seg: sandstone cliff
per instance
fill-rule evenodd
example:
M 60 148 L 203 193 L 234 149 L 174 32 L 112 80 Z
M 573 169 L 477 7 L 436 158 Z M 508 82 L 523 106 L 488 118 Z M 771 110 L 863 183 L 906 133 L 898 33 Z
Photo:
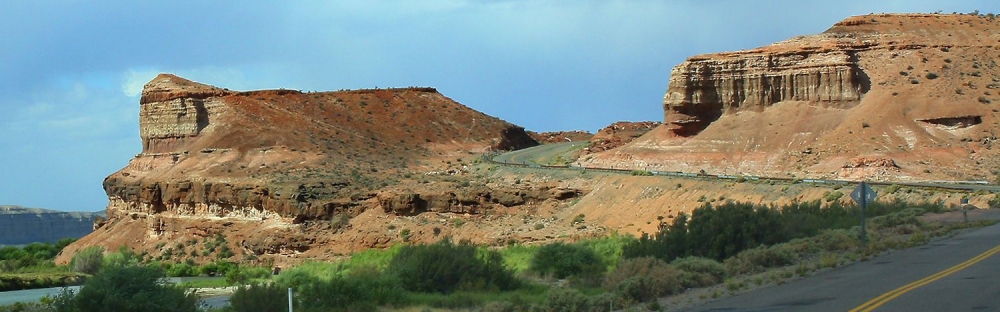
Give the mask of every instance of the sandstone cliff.
M 468 214 L 508 207 L 507 192 L 494 190 L 482 183 L 476 190 L 456 193 L 455 189 L 470 187 L 468 165 L 487 152 L 538 145 L 522 128 L 471 109 L 448 98 L 431 88 L 413 88 L 312 92 L 290 90 L 234 91 L 198 83 L 169 74 L 161 74 L 145 85 L 140 102 L 139 124 L 142 150 L 126 167 L 104 179 L 104 188 L 109 198 L 106 222 L 90 236 L 69 247 L 69 253 L 85 245 L 101 245 L 113 249 L 123 245 L 157 254 L 164 250 L 148 250 L 158 243 L 184 242 L 222 235 L 238 254 L 261 256 L 266 254 L 297 253 L 328 243 L 331 239 L 344 241 L 338 246 L 325 246 L 342 252 L 386 244 L 393 240 L 377 238 L 385 233 L 356 233 L 351 237 L 340 237 L 329 231 L 334 223 L 366 213 L 412 214 L 427 211 Z M 547 200 L 531 196 L 560 196 L 546 191 L 536 194 L 515 194 L 522 202 Z M 303 235 L 303 230 L 325 228 L 323 235 Z M 409 205 L 409 199 L 423 204 Z
M 820 34 L 797 37 L 756 49 L 693 56 L 672 70 L 664 100 L 664 125 L 623 148 L 595 156 L 590 164 L 627 166 L 663 170 L 791 177 L 897 180 L 993 180 L 993 170 L 1000 167 L 991 144 L 996 140 L 999 71 L 994 60 L 999 57 L 1000 21 L 988 16 L 928 14 L 881 14 L 850 17 Z
M 597 153 L 617 148 L 626 144 L 650 131 L 662 123 L 657 122 L 645 121 L 643 122 L 617 122 L 602 129 L 589 140 L 590 144 L 586 151 L 590 153 Z
M 55 242 L 64 238 L 80 238 L 92 232 L 95 218 L 102 217 L 104 213 L 80 212 L 66 212 L 42 209 L 2 205 L 0 209 L 0 245 L 18 245 L 39 242 Z

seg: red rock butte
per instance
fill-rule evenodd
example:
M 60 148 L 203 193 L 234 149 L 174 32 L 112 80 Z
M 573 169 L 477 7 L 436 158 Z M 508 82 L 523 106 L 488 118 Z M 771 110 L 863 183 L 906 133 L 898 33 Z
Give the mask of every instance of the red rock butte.
M 597 155 L 588 163 L 592 165 L 614 165 L 654 170 L 771 176 L 887 180 L 993 180 L 1000 158 L 991 145 L 996 139 L 1000 76 L 995 60 L 1000 56 L 1000 23 L 993 16 L 925 14 L 881 14 L 850 17 L 820 34 L 796 37 L 757 49 L 692 56 L 670 72 L 669 84 L 663 103 L 665 124 L 618 150 Z
M 466 107 L 431 88 L 370 89 L 329 92 L 304 92 L 283 89 L 239 92 L 198 83 L 169 74 L 161 74 L 145 85 L 140 102 L 139 124 L 142 150 L 125 168 L 108 176 L 103 183 L 109 199 L 106 223 L 71 249 L 90 244 L 147 248 L 143 242 L 211 233 L 218 223 L 274 221 L 275 231 L 252 231 L 253 227 L 241 227 L 248 237 L 260 239 L 274 237 L 267 247 L 253 252 L 292 248 L 308 249 L 310 242 L 279 234 L 284 227 L 312 220 L 331 220 L 334 215 L 353 216 L 367 210 L 379 209 L 379 204 L 400 202 L 390 195 L 379 196 L 379 190 L 402 182 L 400 177 L 443 169 L 462 157 L 474 159 L 487 152 L 538 145 L 522 128 Z M 429 209 L 426 194 L 419 209 Z M 395 206 L 381 210 L 405 209 Z

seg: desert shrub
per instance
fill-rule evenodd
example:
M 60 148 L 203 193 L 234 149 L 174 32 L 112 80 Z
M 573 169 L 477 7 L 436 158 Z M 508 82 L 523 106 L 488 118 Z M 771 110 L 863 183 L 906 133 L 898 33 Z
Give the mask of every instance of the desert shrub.
M 831 202 L 836 201 L 840 199 L 843 195 L 843 193 L 839 191 L 834 191 L 825 195 L 825 200 Z
M 725 265 L 717 261 L 711 259 L 699 257 L 687 257 L 674 260 L 670 265 L 682 271 L 682 285 L 686 288 L 693 288 L 713 285 L 721 283 L 726 278 L 726 269 Z
M 542 246 L 537 250 L 531 260 L 530 269 L 535 272 L 542 275 L 551 275 L 556 278 L 563 279 L 571 276 L 585 274 L 583 275 L 597 274 L 601 273 L 604 269 L 598 257 L 594 251 L 586 247 L 573 244 L 567 244 L 559 242 Z
M 597 257 L 601 262 L 603 266 L 602 272 L 592 272 L 595 273 L 601 273 L 612 270 L 617 266 L 623 258 L 623 250 L 624 246 L 636 240 L 634 236 L 615 233 L 610 235 L 597 238 L 586 239 L 573 243 L 587 248 L 593 250 Z M 598 278 L 597 284 L 600 284 L 600 276 L 592 276 Z
M 403 246 L 392 258 L 388 267 L 388 272 L 398 277 L 406 289 L 411 291 L 448 293 L 458 290 L 509 290 L 518 287 L 518 282 L 511 270 L 507 269 L 499 252 L 490 250 L 486 250 L 480 253 L 475 246 L 468 242 L 452 243 L 448 238 L 437 243 L 429 245 L 423 245 Z
M 548 292 L 547 298 L 542 305 L 542 311 L 584 312 L 593 311 L 589 305 L 588 298 L 577 290 L 572 288 L 551 288 Z
M 825 251 L 839 251 L 848 250 L 854 247 L 858 244 L 858 232 L 846 229 L 833 229 L 821 231 L 818 235 L 805 239 L 807 245 L 818 250 L 812 250 L 812 252 Z
M 164 272 L 154 267 L 136 266 L 127 266 L 123 267 L 108 267 L 84 283 L 78 294 L 74 294 L 70 291 L 65 291 L 56 296 L 53 304 L 57 311 L 172 311 L 197 311 L 198 299 L 193 292 L 188 292 L 184 289 L 173 285 L 168 285 L 163 283 Z
M 97 246 L 91 246 L 80 251 L 72 257 L 70 264 L 71 270 L 75 272 L 79 272 L 89 274 L 96 274 L 101 269 L 103 262 L 103 255 L 104 251 L 103 247 Z
M 917 217 L 925 212 L 919 208 L 911 208 L 899 212 L 870 218 L 867 222 L 871 225 L 873 231 L 882 228 L 888 228 L 903 225 L 920 225 L 920 221 Z
M 269 283 L 265 284 L 254 284 L 238 287 L 230 298 L 230 303 L 233 311 L 238 312 L 282 312 L 287 311 L 287 288 L 278 285 L 274 283 Z
M 25 303 L 23 302 L 16 302 L 10 305 L 0 306 L 0 312 L 47 312 L 52 311 L 52 308 L 48 305 L 42 303 L 34 302 Z
M 855 205 L 845 206 L 838 200 L 825 205 L 819 201 L 789 204 L 779 208 L 731 202 L 716 206 L 707 204 L 694 210 L 690 218 L 683 214 L 674 219 L 670 225 L 664 226 L 654 235 L 643 235 L 637 240 L 625 244 L 622 255 L 626 258 L 652 256 L 668 261 L 681 257 L 699 256 L 722 261 L 747 249 L 787 242 L 793 239 L 811 237 L 829 229 L 847 229 L 858 225 L 860 209 Z M 866 215 L 873 217 L 869 222 L 875 228 L 897 225 L 903 223 L 914 223 L 920 211 L 938 211 L 942 209 L 940 203 L 909 203 L 894 201 L 872 203 L 867 206 Z M 912 211 L 902 215 L 891 215 L 904 210 Z M 843 241 L 829 242 L 838 245 Z
M 140 257 L 130 249 L 124 246 L 121 246 L 118 251 L 113 252 L 109 253 L 103 257 L 103 267 L 116 267 L 133 266 L 138 265 L 141 261 Z
M 272 273 L 267 268 L 257 267 L 243 267 L 237 266 L 225 272 L 226 282 L 230 285 L 241 285 L 249 283 L 253 280 L 266 278 Z
M 213 276 L 217 275 L 219 272 L 219 267 L 216 263 L 212 262 L 211 263 L 207 263 L 202 265 L 198 268 L 200 275 Z M 226 272 L 222 272 L 223 274 Z
M 331 229 L 336 232 L 348 226 L 350 221 L 350 217 L 346 214 L 337 214 L 331 218 L 330 223 Z
M 170 267 L 165 268 L 165 272 L 167 276 L 172 277 L 188 277 L 197 275 L 196 269 L 192 266 L 188 264 L 184 263 L 178 263 L 180 264 L 175 264 L 168 266 Z
M 724 262 L 729 275 L 737 275 L 759 273 L 766 269 L 788 265 L 793 263 L 798 259 L 793 250 L 786 245 L 775 245 L 777 246 L 764 247 L 764 246 L 746 250 L 729 259 Z
M 403 302 L 404 290 L 400 282 L 395 276 L 383 273 L 373 268 L 358 268 L 345 275 L 334 277 L 328 280 L 322 280 L 304 273 L 288 279 L 281 279 L 279 283 L 283 288 L 290 287 L 298 294 L 294 298 L 295 302 L 300 308 L 295 310 L 316 311 L 375 311 L 379 305 L 397 305 Z
M 651 171 L 645 170 L 631 170 L 630 173 L 630 175 L 635 176 L 651 176 L 653 175 Z
M 645 302 L 666 295 L 677 293 L 683 289 L 681 271 L 661 260 L 653 257 L 641 257 L 622 261 L 616 269 L 608 274 L 605 278 L 603 288 L 613 290 L 624 299 L 628 301 Z

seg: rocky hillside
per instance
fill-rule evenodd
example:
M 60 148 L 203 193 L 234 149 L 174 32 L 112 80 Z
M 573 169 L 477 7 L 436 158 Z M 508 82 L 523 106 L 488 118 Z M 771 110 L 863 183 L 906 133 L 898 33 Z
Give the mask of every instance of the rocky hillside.
M 503 208 L 565 195 L 561 191 L 545 189 L 526 190 L 489 188 L 485 183 L 471 184 L 467 166 L 487 152 L 538 145 L 522 128 L 471 109 L 448 98 L 431 88 L 408 88 L 306 93 L 292 90 L 233 91 L 199 83 L 163 73 L 145 85 L 140 102 L 139 125 L 143 151 L 124 168 L 106 178 L 103 186 L 109 198 L 107 222 L 69 250 L 95 244 L 113 248 L 123 245 L 148 250 L 159 243 L 184 242 L 221 234 L 239 254 L 258 256 L 305 252 L 332 239 L 347 241 L 332 247 L 341 252 L 389 243 L 384 234 L 361 225 L 351 237 L 335 235 L 353 219 L 367 212 L 379 215 L 410 215 L 423 212 L 477 214 L 496 207 Z M 315 230 L 317 226 L 326 232 L 304 236 L 305 226 Z
M 528 134 L 534 139 L 540 143 L 545 144 L 556 143 L 571 142 L 588 141 L 594 135 L 585 131 L 576 130 L 574 131 L 541 132 L 535 132 L 529 131 Z
M 590 153 L 597 153 L 617 148 L 626 144 L 650 131 L 662 123 L 649 121 L 642 122 L 617 122 L 602 129 L 589 140 L 590 144 L 586 151 Z
M 103 217 L 104 212 L 66 212 L 34 208 L 27 208 L 18 206 L 0 205 L 0 245 L 18 245 L 39 242 L 55 242 L 64 238 L 80 238 L 92 232 L 95 218 Z
M 997 140 L 1000 82 L 1000 72 L 995 61 L 1000 55 L 1000 22 L 991 16 L 930 14 L 881 14 L 850 17 L 820 34 L 797 37 L 756 49 L 693 56 L 672 70 L 664 100 L 664 125 L 616 151 L 597 155 L 588 162 L 592 165 L 623 165 L 660 170 L 772 176 L 888 180 L 994 180 L 1000 157 L 992 145 Z

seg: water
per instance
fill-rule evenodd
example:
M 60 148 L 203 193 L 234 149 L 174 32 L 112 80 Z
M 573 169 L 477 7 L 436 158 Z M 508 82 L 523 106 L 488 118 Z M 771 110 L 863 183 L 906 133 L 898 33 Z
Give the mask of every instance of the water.
M 47 296 L 53 297 L 59 294 L 63 287 L 48 288 L 24 290 L 0 292 L 0 306 L 4 306 L 14 304 L 18 302 L 27 303 L 39 301 L 42 297 Z M 219 308 L 229 305 L 230 295 L 220 295 L 201 298 L 203 305 L 209 308 Z M 80 286 L 72 286 L 67 287 L 77 293 L 79 292 Z M 179 280 L 191 280 L 199 278 L 184 278 Z
M 0 292 L 0 306 L 9 305 L 19 302 L 27 303 L 32 302 L 36 302 L 43 297 L 47 295 L 48 296 L 53 297 L 59 294 L 63 287 L 54 287 L 50 288 L 24 290 Z M 69 288 L 75 292 L 79 291 L 80 286 L 70 286 Z

